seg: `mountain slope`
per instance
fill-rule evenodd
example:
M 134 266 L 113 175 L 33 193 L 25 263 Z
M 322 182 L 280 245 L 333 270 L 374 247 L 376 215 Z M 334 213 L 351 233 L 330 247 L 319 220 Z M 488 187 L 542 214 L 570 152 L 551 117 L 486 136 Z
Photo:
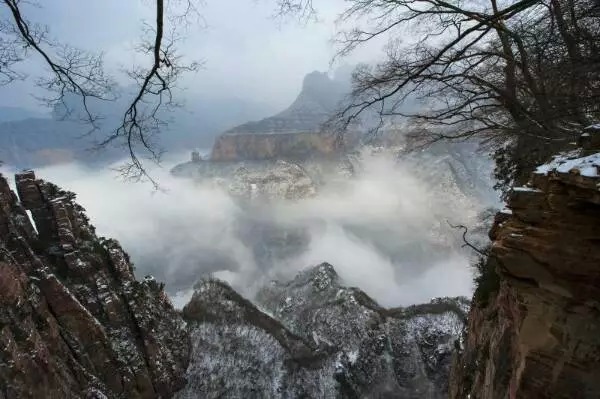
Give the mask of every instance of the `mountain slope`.
M 349 89 L 348 82 L 329 78 L 327 73 L 315 71 L 305 75 L 301 91 L 293 103 L 285 110 L 273 116 L 258 121 L 248 122 L 228 130 L 223 134 L 253 134 L 311 132 L 318 131 L 321 124 L 330 116 Z
M 33 171 L 16 175 L 19 198 L 11 191 L 5 178 L 0 177 L 0 398 L 64 398 L 71 397 L 112 398 L 120 397 L 137 398 L 168 397 L 184 383 L 183 374 L 188 358 L 188 338 L 181 319 L 165 295 L 162 285 L 150 278 L 140 281 L 134 279 L 132 264 L 117 242 L 97 237 L 82 208 L 73 201 L 75 195 L 35 178 Z M 30 210 L 35 224 L 30 223 L 26 210 Z
M 31 168 L 74 161 L 93 166 L 113 162 L 127 156 L 121 146 L 103 148 L 97 151 L 92 150 L 97 142 L 102 141 L 119 123 L 123 111 L 126 107 L 124 100 L 93 105 L 94 112 L 102 116 L 100 123 L 101 129 L 89 135 L 91 125 L 77 121 L 77 110 L 80 105 L 79 99 L 72 99 L 75 114 L 72 120 L 61 120 L 63 113 L 57 112 L 53 113 L 54 118 L 29 117 L 25 118 L 25 114 L 14 113 L 13 118 L 2 120 L 3 115 L 0 108 L 0 161 L 18 169 Z M 159 116 L 169 124 L 161 127 L 161 132 L 153 137 L 153 142 L 162 149 L 169 151 L 178 151 L 198 147 L 208 148 L 216 135 L 223 130 L 249 119 L 269 114 L 270 108 L 257 103 L 244 101 L 234 98 L 213 98 L 209 99 L 193 97 L 188 99 L 185 106 Z
M 257 299 L 260 309 L 236 293 L 225 283 L 208 279 L 198 284 L 191 302 L 184 308 L 184 316 L 189 323 L 192 340 L 192 359 L 187 373 L 188 383 L 177 398 L 207 397 L 274 397 L 297 398 L 301 397 L 354 398 L 373 397 L 442 398 L 447 396 L 447 380 L 453 344 L 462 328 L 466 301 L 459 298 L 438 299 L 427 305 L 402 309 L 383 309 L 357 288 L 344 288 L 332 265 L 322 264 L 299 274 L 292 282 L 274 283 L 258 293 Z
M 215 142 L 210 159 L 216 161 L 263 160 L 268 159 L 302 159 L 322 155 L 328 155 L 334 152 L 334 137 L 322 134 L 321 126 L 331 115 L 349 89 L 348 82 L 329 78 L 327 74 L 315 71 L 307 75 L 304 79 L 301 92 L 292 104 L 285 110 L 273 116 L 258 121 L 248 122 L 227 131 L 220 135 Z

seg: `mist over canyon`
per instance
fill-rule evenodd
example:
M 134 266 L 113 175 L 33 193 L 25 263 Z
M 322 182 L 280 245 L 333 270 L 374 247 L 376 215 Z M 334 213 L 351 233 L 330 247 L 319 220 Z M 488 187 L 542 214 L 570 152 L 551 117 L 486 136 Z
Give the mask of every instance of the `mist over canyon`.
M 229 281 L 238 291 L 249 296 L 270 279 L 288 279 L 304 268 L 326 261 L 334 264 L 341 277 L 348 285 L 358 286 L 385 306 L 406 305 L 423 302 L 438 296 L 469 295 L 473 287 L 468 252 L 460 247 L 462 243 L 460 232 L 449 227 L 448 223 L 475 226 L 481 223 L 480 214 L 491 203 L 494 193 L 484 182 L 477 182 L 479 195 L 470 197 L 461 189 L 447 161 L 457 161 L 449 155 L 422 154 L 397 161 L 391 153 L 364 151 L 359 158 L 360 169 L 354 176 L 344 177 L 330 171 L 316 196 L 292 201 L 281 199 L 248 201 L 232 195 L 223 185 L 216 184 L 214 180 L 194 181 L 172 177 L 168 172 L 168 164 L 151 171 L 161 184 L 162 191 L 155 191 L 148 185 L 120 181 L 111 168 L 93 169 L 74 163 L 37 169 L 37 175 L 76 193 L 100 235 L 118 239 L 130 254 L 139 275 L 151 274 L 163 282 L 179 307 L 183 306 L 195 281 L 204 276 L 210 275 Z M 477 166 L 471 165 L 474 169 L 487 165 L 484 159 Z
M 600 398 L 600 92 L 600 1 L 563 0 L 507 2 L 254 0 L 249 2 L 70 0 L 53 2 L 6 0 L 0 3 L 0 232 L 0 399 L 168 399 L 224 398 L 431 399 Z
M 31 392 L 42 349 L 57 372 L 51 379 L 58 391 L 117 396 L 121 393 L 182 398 L 255 397 L 423 397 L 435 399 L 446 397 L 453 353 L 460 342 L 474 281 L 473 254 L 464 241 L 483 249 L 498 196 L 492 188 L 492 163 L 476 139 L 425 145 L 414 134 L 420 127 L 386 124 L 378 137 L 369 137 L 366 129 L 373 117 L 353 126 L 340 144 L 333 133 L 323 129 L 348 86 L 341 79 L 318 71 L 305 76 L 300 93 L 288 108 L 267 118 L 243 123 L 216 136 L 213 148 L 177 153 L 145 171 L 159 186 L 123 180 L 118 171 L 128 160 L 92 162 L 68 140 L 63 144 L 78 157 L 43 159 L 35 171 L 18 172 L 29 161 L 7 162 L 0 176 L 0 223 L 6 267 L 0 285 L 18 283 L 9 293 L 18 306 L 4 309 L 0 317 L 9 328 L 6 359 L 30 359 L 0 370 L 14 392 Z M 71 362 L 81 366 L 87 374 L 76 381 L 69 379 Z M 114 362 L 119 379 L 106 374 L 106 362 Z M 39 337 L 32 352 L 27 336 Z M 32 312 L 20 312 L 18 303 L 26 303 Z M 11 193 L 8 174 L 17 172 Z M 40 319 L 55 320 L 55 324 L 38 325 Z M 36 156 L 25 145 L 20 153 Z

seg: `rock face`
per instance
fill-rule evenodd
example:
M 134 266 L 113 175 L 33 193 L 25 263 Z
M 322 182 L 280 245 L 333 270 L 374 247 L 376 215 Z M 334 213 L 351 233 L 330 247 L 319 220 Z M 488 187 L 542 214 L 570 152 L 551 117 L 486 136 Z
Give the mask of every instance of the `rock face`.
M 293 103 L 285 110 L 273 116 L 258 121 L 245 123 L 227 131 L 226 134 L 254 134 L 300 132 L 308 132 L 318 130 L 320 124 L 326 121 L 350 88 L 348 81 L 328 78 L 327 73 L 315 71 L 306 75 L 303 82 L 301 91 Z
M 263 133 L 241 134 L 226 133 L 216 138 L 209 160 L 218 162 L 229 161 L 283 159 L 303 159 L 318 156 L 326 156 L 335 153 L 335 137 L 324 133 L 314 132 L 291 132 L 287 133 Z
M 224 133 L 216 139 L 210 159 L 216 161 L 260 160 L 270 159 L 303 159 L 309 157 L 329 155 L 335 151 L 335 136 L 323 133 L 320 128 L 334 110 L 348 89 L 347 83 L 329 78 L 326 73 L 312 72 L 305 77 L 302 89 L 295 101 L 285 110 L 276 115 L 259 121 L 245 123 Z
M 258 308 L 224 283 L 210 279 L 199 283 L 191 301 L 184 309 L 184 316 L 189 323 L 193 345 L 191 361 L 188 371 L 188 385 L 178 394 L 178 398 L 256 397 L 393 398 L 447 398 L 447 382 L 453 344 L 461 331 L 468 301 L 460 298 L 437 299 L 428 304 L 406 308 L 383 309 L 359 289 L 344 287 L 332 265 L 322 264 L 299 274 L 293 281 L 285 283 L 274 282 L 257 294 Z
M 289 200 L 300 199 L 315 196 L 317 189 L 315 182 L 302 167 L 296 164 L 283 161 L 277 161 L 273 168 L 267 170 L 266 173 L 258 172 L 252 172 L 242 166 L 234 172 L 232 180 L 228 186 L 228 191 L 235 196 L 250 198 L 285 199 Z
M 464 346 L 457 354 L 451 380 L 451 398 L 593 398 L 600 396 L 600 153 L 581 158 L 559 157 L 549 164 L 539 167 L 527 187 L 515 188 L 509 198 L 507 211 L 498 214 L 490 235 L 493 241 L 487 266 L 492 271 L 487 282 L 479 287 L 469 314 Z
M 182 375 L 188 363 L 189 342 L 183 321 L 173 308 L 161 285 L 149 277 L 141 281 L 134 280 L 133 265 L 116 241 L 97 237 L 82 208 L 74 202 L 75 195 L 36 178 L 32 171 L 16 175 L 16 182 L 19 198 L 11 191 L 5 178 L 0 176 L 0 395 L 2 399 L 16 398 L 65 398 L 70 397 L 105 398 L 127 397 L 132 398 L 169 397 L 186 383 Z M 26 210 L 31 212 L 35 226 L 31 223 Z

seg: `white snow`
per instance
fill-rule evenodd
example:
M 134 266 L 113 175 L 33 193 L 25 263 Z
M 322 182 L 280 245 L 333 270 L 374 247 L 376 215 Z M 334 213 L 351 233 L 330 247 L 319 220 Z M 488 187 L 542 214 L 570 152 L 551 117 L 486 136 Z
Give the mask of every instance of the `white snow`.
M 513 188 L 513 191 L 520 192 L 541 192 L 540 190 L 530 187 L 523 186 L 521 187 L 517 187 Z
M 348 359 L 350 363 L 351 364 L 353 364 L 357 361 L 358 357 L 358 350 L 353 350 L 355 351 L 350 351 L 348 354 Z
M 591 177 L 600 177 L 600 153 L 596 153 L 585 157 L 573 158 L 568 154 L 557 156 L 549 163 L 539 166 L 534 173 L 541 174 L 547 174 L 548 172 L 555 171 L 559 173 L 569 173 L 573 170 L 578 170 L 582 176 Z

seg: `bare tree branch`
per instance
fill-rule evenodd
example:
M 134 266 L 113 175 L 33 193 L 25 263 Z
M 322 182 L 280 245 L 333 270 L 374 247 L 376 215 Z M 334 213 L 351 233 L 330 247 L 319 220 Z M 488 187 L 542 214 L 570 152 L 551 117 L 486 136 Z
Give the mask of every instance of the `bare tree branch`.
M 61 104 L 67 113 L 70 108 L 66 101 L 67 95 L 71 94 L 81 97 L 84 113 L 83 119 L 91 125 L 92 129 L 97 129 L 98 116 L 90 110 L 90 99 L 105 100 L 112 99 L 111 95 L 114 84 L 112 80 L 104 74 L 102 55 L 93 55 L 78 49 L 52 42 L 47 37 L 47 30 L 38 26 L 31 27 L 21 13 L 20 7 L 21 0 L 2 0 L 11 13 L 13 25 L 17 28 L 11 33 L 18 34 L 13 40 L 13 45 L 19 44 L 23 50 L 22 55 L 26 56 L 26 51 L 30 49 L 37 53 L 51 70 L 51 75 L 46 78 L 40 78 L 37 83 L 41 87 L 53 93 L 53 97 L 43 98 L 50 106 Z M 54 58 L 46 48 L 55 50 Z M 7 51 L 14 47 L 9 43 Z
M 461 248 L 467 247 L 471 248 L 474 251 L 480 255 L 484 257 L 486 257 L 490 254 L 478 248 L 472 244 L 467 240 L 466 236 L 468 232 L 468 228 L 466 226 L 462 225 L 452 225 L 448 220 L 447 223 L 451 228 L 456 229 L 461 229 L 462 231 L 462 239 L 464 243 L 462 244 Z
M 184 73 L 196 71 L 201 64 L 194 62 L 186 63 L 176 49 L 176 44 L 182 39 L 177 29 L 186 28 L 195 17 L 197 23 L 201 19 L 194 0 L 154 0 L 156 14 L 153 23 L 147 25 L 144 33 L 152 38 L 141 43 L 137 50 L 142 54 L 151 58 L 151 67 L 134 66 L 127 74 L 135 83 L 137 88 L 118 125 L 97 143 L 96 150 L 113 144 L 126 146 L 130 161 L 118 169 L 123 177 L 136 180 L 147 179 L 157 188 L 159 184 L 150 175 L 144 165 L 141 152 L 152 161 L 158 163 L 162 152 L 154 140 L 155 135 L 169 124 L 165 114 L 180 104 L 175 102 L 173 92 L 179 79 Z M 92 111 L 91 100 L 107 101 L 116 99 L 115 82 L 105 74 L 101 54 L 97 55 L 49 40 L 47 28 L 32 24 L 23 16 L 20 6 L 27 3 L 22 0 L 2 0 L 13 18 L 0 22 L 0 84 L 7 84 L 17 79 L 26 78 L 13 67 L 25 59 L 29 50 L 37 54 L 50 69 L 50 74 L 37 80 L 37 85 L 54 95 L 40 99 L 57 110 L 57 104 L 66 118 L 77 117 L 90 125 L 90 132 L 98 130 L 101 116 Z M 81 99 L 83 115 L 73 115 L 75 110 L 70 102 L 74 97 Z

